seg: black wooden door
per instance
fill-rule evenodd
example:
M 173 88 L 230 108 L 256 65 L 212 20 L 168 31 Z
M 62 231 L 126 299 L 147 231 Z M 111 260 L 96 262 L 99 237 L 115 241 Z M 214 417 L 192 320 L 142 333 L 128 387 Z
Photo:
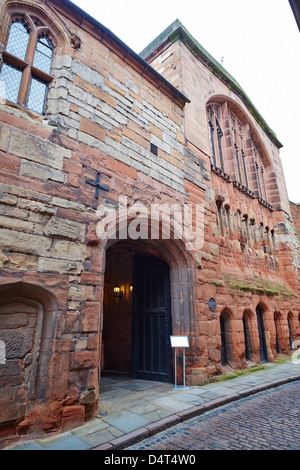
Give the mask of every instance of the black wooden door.
M 171 326 L 170 301 L 170 287 L 169 268 L 167 264 L 160 260 L 152 256 L 144 256 L 136 255 L 134 259 L 133 273 L 134 273 L 133 296 L 133 377 L 148 380 L 155 380 L 165 382 L 171 382 L 171 362 L 172 358 L 170 342 Z
M 263 317 L 263 313 L 259 305 L 256 309 L 258 327 L 259 341 L 259 346 L 260 358 L 261 362 L 267 362 L 268 360 L 267 348 L 266 343 L 265 333 Z

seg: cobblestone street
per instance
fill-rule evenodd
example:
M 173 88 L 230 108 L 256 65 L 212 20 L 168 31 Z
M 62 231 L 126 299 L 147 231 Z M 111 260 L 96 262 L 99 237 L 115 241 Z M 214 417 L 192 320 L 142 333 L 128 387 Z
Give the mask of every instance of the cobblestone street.
M 128 450 L 300 450 L 300 381 L 284 385 L 253 396 L 248 397 L 208 412 L 184 422 L 128 448 Z

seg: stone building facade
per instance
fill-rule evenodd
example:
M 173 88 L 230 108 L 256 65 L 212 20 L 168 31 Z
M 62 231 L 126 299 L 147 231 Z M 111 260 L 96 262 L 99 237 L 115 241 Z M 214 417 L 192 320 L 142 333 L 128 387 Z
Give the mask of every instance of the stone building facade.
M 290 202 L 291 214 L 298 234 L 300 234 L 300 203 L 296 204 L 297 203 Z
M 101 375 L 110 371 L 130 374 L 134 377 L 172 382 L 174 370 L 169 335 L 188 335 L 186 380 L 190 384 L 201 385 L 216 375 L 290 354 L 293 343 L 299 336 L 299 247 L 289 207 L 279 153 L 280 143 L 238 84 L 190 35 L 177 20 L 139 56 L 109 30 L 69 1 L 0 0 L 1 85 L 0 250 L 0 437 L 2 446 L 21 436 L 66 430 L 91 418 L 97 408 Z

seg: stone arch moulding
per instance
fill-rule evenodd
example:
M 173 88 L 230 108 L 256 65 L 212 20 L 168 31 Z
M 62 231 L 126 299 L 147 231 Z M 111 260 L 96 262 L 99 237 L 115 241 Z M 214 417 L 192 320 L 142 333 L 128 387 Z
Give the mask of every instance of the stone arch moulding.
M 195 309 L 196 296 L 195 287 L 196 283 L 195 274 L 195 263 L 192 251 L 186 250 L 185 245 L 189 241 L 182 239 L 176 239 L 171 226 L 170 238 L 163 238 L 161 230 L 159 239 L 143 239 L 131 240 L 123 235 L 121 239 L 118 235 L 121 233 L 126 233 L 131 221 L 127 216 L 122 216 L 118 212 L 116 217 L 117 223 L 116 227 L 106 233 L 105 239 L 101 240 L 100 247 L 105 258 L 106 250 L 114 244 L 119 242 L 126 241 L 132 245 L 136 250 L 147 252 L 164 260 L 168 265 L 170 269 L 170 281 L 171 311 L 173 330 L 173 334 L 190 334 L 192 331 L 193 320 L 195 316 L 196 308 Z M 147 224 L 150 230 L 150 217 L 139 217 L 139 222 Z
M 225 95 L 215 94 L 217 95 L 212 94 L 206 103 L 206 108 L 210 104 L 215 103 L 220 105 L 226 102 L 228 103 L 228 108 L 239 120 L 243 125 L 248 124 L 250 128 L 251 133 L 255 147 L 260 151 L 265 168 L 267 170 L 271 171 L 273 166 L 272 162 L 269 155 L 264 143 L 259 135 L 258 131 L 256 129 L 257 125 L 259 127 L 260 125 L 256 120 L 254 125 L 253 122 L 253 116 L 245 109 L 233 99 Z
M 53 337 L 58 304 L 55 296 L 43 287 L 24 282 L 16 282 L 0 286 L 0 320 L 1 328 L 0 339 L 6 341 L 7 355 L 6 365 L 17 368 L 20 361 L 22 363 L 24 374 L 19 374 L 18 383 L 14 384 L 13 377 L 7 379 L 6 385 L 17 385 L 20 393 L 16 393 L 16 405 L 19 409 L 17 416 L 17 422 L 23 417 L 27 406 L 32 406 L 33 400 L 46 401 L 47 377 L 49 361 L 51 352 L 50 348 Z M 14 392 L 9 399 L 8 405 L 12 406 Z M 5 399 L 5 386 L 1 392 Z M 5 373 L 9 374 L 8 368 Z
M 44 4 L 28 1 L 20 0 L 22 1 L 10 1 L 6 2 L 3 13 L 0 18 L 1 24 L 5 25 L 2 32 L 3 37 L 0 38 L 3 43 L 8 35 L 8 33 L 13 17 L 29 15 L 30 17 L 38 19 L 41 23 L 48 27 L 50 31 L 50 38 L 53 43 L 54 47 L 63 47 L 72 43 L 73 34 L 53 8 L 49 5 L 45 8 Z

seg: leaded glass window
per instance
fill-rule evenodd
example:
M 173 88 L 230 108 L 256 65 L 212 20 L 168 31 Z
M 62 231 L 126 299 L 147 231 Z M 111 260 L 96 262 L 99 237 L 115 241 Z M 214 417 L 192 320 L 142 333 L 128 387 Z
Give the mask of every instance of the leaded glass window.
M 223 132 L 217 116 L 218 110 L 212 106 L 208 110 L 209 122 L 208 120 L 209 126 L 210 141 L 211 153 L 211 160 L 212 164 L 220 168 L 224 171 L 223 146 Z
M 48 28 L 34 21 L 34 19 L 25 14 L 23 19 L 18 18 L 13 21 L 11 25 L 7 41 L 6 47 L 3 53 L 3 65 L 0 74 L 1 96 L 7 100 L 42 114 L 44 111 L 48 86 L 53 77 L 50 74 L 54 48 L 47 34 Z
M 33 65 L 37 68 L 45 72 L 46 73 L 50 73 L 52 58 L 53 51 L 53 47 L 51 43 L 47 37 L 43 37 L 38 39 L 35 54 L 34 61 Z
M 36 77 L 32 76 L 31 79 L 28 96 L 26 107 L 37 112 L 41 114 L 43 113 L 46 96 L 47 91 L 48 87 L 48 84 L 41 80 Z
M 29 38 L 29 33 L 27 29 L 22 21 L 17 21 L 11 25 L 10 31 L 6 47 L 6 51 L 20 59 L 25 60 L 26 56 Z
M 17 102 L 22 76 L 22 71 L 15 67 L 4 62 L 1 71 L 0 79 L 3 83 L 2 84 L 2 93 L 3 97 L 12 102 L 16 103 Z

